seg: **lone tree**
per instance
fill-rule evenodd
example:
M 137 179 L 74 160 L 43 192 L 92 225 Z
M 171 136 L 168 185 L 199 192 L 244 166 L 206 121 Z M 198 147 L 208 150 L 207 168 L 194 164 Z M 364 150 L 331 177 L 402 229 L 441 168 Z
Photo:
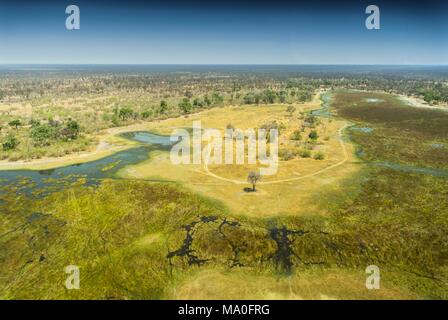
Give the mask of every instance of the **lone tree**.
M 256 190 L 256 184 L 261 180 L 261 176 L 258 172 L 250 171 L 247 180 L 251 185 L 252 183 L 252 191 L 255 192 Z

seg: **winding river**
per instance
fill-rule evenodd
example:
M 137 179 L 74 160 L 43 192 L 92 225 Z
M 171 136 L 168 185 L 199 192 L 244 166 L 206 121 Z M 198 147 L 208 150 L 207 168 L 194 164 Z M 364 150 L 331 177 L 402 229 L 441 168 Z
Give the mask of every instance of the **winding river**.
M 66 166 L 47 170 L 22 170 L 0 171 L 0 193 L 7 192 L 9 188 L 14 186 L 20 190 L 18 192 L 34 193 L 40 189 L 55 190 L 67 184 L 76 182 L 82 179 L 86 185 L 97 184 L 99 180 L 103 179 L 116 177 L 116 173 L 121 169 L 129 165 L 137 164 L 150 158 L 150 151 L 161 150 L 169 150 L 175 142 L 170 141 L 170 137 L 158 135 L 148 132 L 131 132 L 122 134 L 123 137 L 139 142 L 137 147 L 125 150 L 103 158 L 94 161 Z M 39 196 L 43 193 L 38 192 Z

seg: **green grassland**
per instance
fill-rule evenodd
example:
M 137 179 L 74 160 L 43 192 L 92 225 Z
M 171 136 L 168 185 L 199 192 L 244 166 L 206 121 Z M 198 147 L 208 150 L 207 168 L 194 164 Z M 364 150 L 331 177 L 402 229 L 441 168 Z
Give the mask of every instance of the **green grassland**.
M 328 217 L 317 216 L 304 218 L 262 219 L 235 217 L 220 204 L 168 185 L 129 181 L 104 181 L 100 187 L 74 187 L 38 201 L 31 201 L 24 198 L 4 198 L 9 209 L 4 213 L 1 234 L 2 298 L 44 298 L 71 299 L 76 298 L 126 299 L 201 298 L 201 285 L 214 288 L 211 298 L 224 297 L 228 288 L 235 285 L 244 287 L 248 281 L 255 288 L 258 281 L 267 292 L 262 293 L 257 290 L 232 297 L 343 298 L 447 298 L 446 284 L 447 274 L 446 266 L 448 221 L 446 216 L 448 183 L 434 178 L 411 175 L 386 170 L 375 173 L 376 178 L 366 180 L 359 195 Z M 383 278 L 382 290 L 370 291 L 364 288 L 365 275 L 362 271 L 370 264 L 380 265 Z M 64 267 L 72 264 L 79 265 L 81 272 L 81 290 L 67 290 L 64 286 L 65 276 Z M 186 290 L 195 283 L 196 290 Z M 213 284 L 202 283 L 205 278 Z M 190 244 L 187 234 L 192 235 Z M 280 235 L 288 240 L 283 242 Z

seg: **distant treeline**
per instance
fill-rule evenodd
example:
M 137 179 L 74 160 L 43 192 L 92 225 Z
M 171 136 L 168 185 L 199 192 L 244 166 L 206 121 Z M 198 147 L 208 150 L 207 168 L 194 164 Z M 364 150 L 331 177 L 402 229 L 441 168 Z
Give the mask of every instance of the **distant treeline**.
M 307 101 L 314 90 L 321 88 L 345 88 L 381 91 L 418 96 L 431 103 L 448 102 L 448 74 L 432 72 L 423 73 L 391 69 L 387 72 L 361 71 L 357 72 L 345 71 L 340 66 L 337 73 L 331 68 L 327 73 L 322 70 L 318 72 L 285 72 L 285 67 L 280 71 L 244 71 L 234 72 L 230 70 L 206 71 L 119 73 L 107 72 L 63 73 L 55 75 L 29 73 L 20 77 L 13 74 L 0 74 L 0 100 L 25 99 L 50 95 L 54 96 L 77 96 L 81 94 L 102 94 L 116 92 L 141 92 L 148 93 L 161 98 L 178 97 L 185 96 L 190 99 L 194 96 L 202 96 L 215 92 L 231 101 L 238 100 L 242 103 L 251 104 L 296 101 Z

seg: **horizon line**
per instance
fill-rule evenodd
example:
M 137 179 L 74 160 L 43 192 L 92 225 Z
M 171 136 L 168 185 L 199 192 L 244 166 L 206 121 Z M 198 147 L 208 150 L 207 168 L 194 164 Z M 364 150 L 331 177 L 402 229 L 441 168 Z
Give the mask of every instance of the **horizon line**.
M 353 63 L 355 64 L 345 63 L 299 63 L 294 64 L 270 63 L 259 63 L 255 64 L 251 63 L 0 63 L 0 66 L 8 66 L 37 65 L 51 65 L 58 66 L 77 65 L 81 66 L 92 65 L 117 66 L 448 66 L 448 64 L 385 64 Z

